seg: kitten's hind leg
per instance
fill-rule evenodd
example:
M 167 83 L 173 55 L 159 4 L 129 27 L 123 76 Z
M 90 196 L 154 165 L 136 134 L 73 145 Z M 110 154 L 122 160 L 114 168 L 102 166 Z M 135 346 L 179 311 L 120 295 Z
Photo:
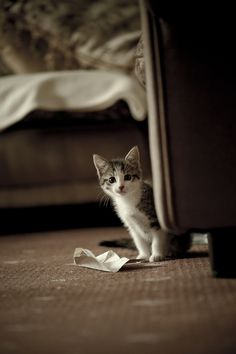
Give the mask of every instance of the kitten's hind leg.
M 158 230 L 154 230 L 153 228 L 152 233 L 152 238 L 151 251 L 151 255 L 149 259 L 150 262 L 161 261 L 165 259 L 168 253 L 169 243 L 169 238 L 167 233 L 160 229 Z

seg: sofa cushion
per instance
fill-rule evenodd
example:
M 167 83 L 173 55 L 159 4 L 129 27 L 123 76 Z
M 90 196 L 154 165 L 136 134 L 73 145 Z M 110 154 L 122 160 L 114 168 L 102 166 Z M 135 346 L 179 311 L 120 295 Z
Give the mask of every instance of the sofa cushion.
M 150 170 L 146 132 L 146 122 L 137 122 L 130 118 L 91 121 L 87 124 L 81 124 L 81 120 L 71 120 L 66 127 L 61 125 L 34 127 L 29 123 L 28 127 L 21 123 L 15 128 L 10 128 L 1 133 L 0 146 L 0 207 L 9 207 L 71 203 L 93 202 L 99 200 L 100 190 L 98 186 L 97 177 L 91 156 L 96 153 L 110 158 L 124 156 L 134 144 L 140 147 L 145 175 L 150 177 Z

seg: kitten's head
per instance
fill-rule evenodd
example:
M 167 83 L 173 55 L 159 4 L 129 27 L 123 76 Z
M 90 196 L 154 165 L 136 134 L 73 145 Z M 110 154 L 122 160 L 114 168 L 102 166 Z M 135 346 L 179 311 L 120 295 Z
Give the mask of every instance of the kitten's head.
M 142 178 L 142 173 L 140 163 L 139 151 L 137 146 L 135 146 L 127 154 L 124 159 L 113 159 L 109 161 L 106 159 L 98 155 L 93 155 L 93 159 L 97 172 L 99 180 L 100 185 L 104 192 L 111 197 L 121 197 L 129 195 L 135 192 L 140 187 L 140 183 Z

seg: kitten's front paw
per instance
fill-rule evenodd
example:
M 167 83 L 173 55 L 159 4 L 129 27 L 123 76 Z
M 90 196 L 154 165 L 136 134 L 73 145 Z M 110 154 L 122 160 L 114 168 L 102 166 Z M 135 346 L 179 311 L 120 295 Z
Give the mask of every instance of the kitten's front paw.
M 165 260 L 165 256 L 161 255 L 152 254 L 149 258 L 149 262 L 159 262 Z
M 149 255 L 142 254 L 138 254 L 138 257 L 137 255 L 136 259 L 148 261 L 149 259 Z

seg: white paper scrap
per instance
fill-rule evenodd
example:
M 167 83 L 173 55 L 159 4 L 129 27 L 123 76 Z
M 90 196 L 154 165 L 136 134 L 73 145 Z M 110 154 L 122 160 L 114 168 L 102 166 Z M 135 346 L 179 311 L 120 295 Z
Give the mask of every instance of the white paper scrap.
M 75 264 L 80 266 L 98 270 L 109 272 L 113 272 L 113 273 L 117 272 L 121 269 L 123 265 L 129 261 L 129 259 L 125 257 L 121 257 L 116 253 L 114 251 L 110 250 L 97 256 L 94 255 L 90 250 L 81 248 L 76 248 L 74 252 L 74 262 Z

